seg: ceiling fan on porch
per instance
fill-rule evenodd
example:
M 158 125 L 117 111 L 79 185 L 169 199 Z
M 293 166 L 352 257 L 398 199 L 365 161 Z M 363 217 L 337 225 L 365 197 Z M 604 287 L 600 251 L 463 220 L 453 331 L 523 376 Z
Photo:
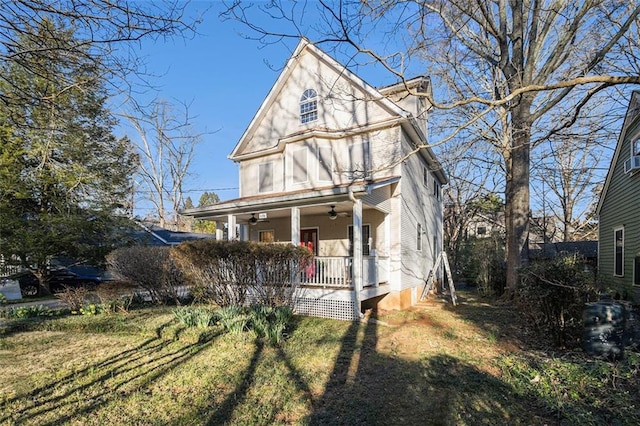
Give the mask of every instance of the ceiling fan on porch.
M 255 213 L 251 213 L 251 216 L 248 220 L 249 225 L 253 226 L 257 224 L 259 222 L 269 222 L 267 218 L 266 220 L 266 215 L 265 213 L 265 218 L 259 217 L 263 215 L 261 215 L 260 214 L 258 218 L 255 217 Z
M 330 220 L 334 220 L 338 217 L 351 217 L 350 213 L 345 211 L 339 212 L 338 213 L 335 209 L 335 205 L 331 205 L 331 210 L 327 213 Z

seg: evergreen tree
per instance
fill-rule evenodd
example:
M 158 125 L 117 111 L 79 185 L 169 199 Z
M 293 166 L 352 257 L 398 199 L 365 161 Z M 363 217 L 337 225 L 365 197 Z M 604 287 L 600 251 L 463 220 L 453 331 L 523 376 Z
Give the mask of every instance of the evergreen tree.
M 69 256 L 79 259 L 99 259 L 118 242 L 117 222 L 130 188 L 130 177 L 137 163 L 129 139 L 117 139 L 113 134 L 115 122 L 105 105 L 107 98 L 105 83 L 99 75 L 95 57 L 91 57 L 90 52 L 69 48 L 79 44 L 72 31 L 47 20 L 34 24 L 34 29 L 19 39 L 20 60 L 3 63 L 0 91 L 7 102 L 0 105 L 0 251 L 4 257 L 33 270 L 47 291 L 48 262 L 55 256 Z M 29 92 L 35 100 L 31 102 L 18 102 Z

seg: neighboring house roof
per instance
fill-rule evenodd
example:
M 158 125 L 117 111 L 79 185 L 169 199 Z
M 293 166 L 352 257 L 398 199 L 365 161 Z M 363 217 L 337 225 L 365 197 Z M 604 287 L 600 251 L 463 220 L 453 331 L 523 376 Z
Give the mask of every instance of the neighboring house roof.
M 352 85 L 359 88 L 372 101 L 389 113 L 391 120 L 396 120 L 415 141 L 426 141 L 426 136 L 418 124 L 415 117 L 392 101 L 386 96 L 410 88 L 422 87 L 422 90 L 431 90 L 430 80 L 426 77 L 417 77 L 404 82 L 394 84 L 378 90 L 350 71 L 344 66 L 317 47 L 305 38 L 302 38 L 273 86 L 228 158 L 236 162 L 241 160 L 265 155 L 271 152 L 282 151 L 286 143 L 309 138 L 314 136 L 337 137 L 343 137 L 353 134 L 361 133 L 364 128 L 360 125 L 355 125 L 351 128 L 335 130 L 323 128 L 317 128 L 309 129 L 283 137 L 274 139 L 274 143 L 271 147 L 255 152 L 245 152 L 244 150 L 253 136 L 259 128 L 268 111 L 277 106 L 275 102 L 280 93 L 286 85 L 289 78 L 299 63 L 298 59 L 305 54 L 312 54 L 320 61 L 335 70 L 340 77 L 346 79 Z M 442 185 L 448 183 L 448 178 L 442 167 L 431 148 L 425 147 L 418 151 L 425 159 Z M 367 128 L 371 130 L 376 128 L 389 126 L 390 122 L 389 119 L 379 122 L 366 124 Z
M 555 242 L 549 242 L 539 245 L 542 247 L 538 249 L 530 249 L 530 256 L 533 258 L 552 258 L 564 253 L 574 254 L 575 253 L 582 255 L 586 258 L 589 259 L 597 258 L 598 254 L 598 241 L 592 240 L 587 241 Z
M 195 233 L 176 231 L 172 231 L 153 225 L 147 225 L 137 222 L 141 229 L 136 229 L 132 230 L 132 236 L 136 242 L 145 245 L 157 246 L 176 245 L 182 242 L 210 238 L 215 238 L 214 234 Z
M 631 121 L 636 118 L 640 111 L 640 91 L 633 91 L 631 97 L 622 127 L 622 128 L 617 141 L 615 151 L 607 173 L 606 179 L 602 190 L 596 210 L 596 215 L 599 217 L 602 206 L 607 194 L 614 171 L 615 167 L 620 157 L 623 143 L 621 142 L 625 139 L 627 130 Z

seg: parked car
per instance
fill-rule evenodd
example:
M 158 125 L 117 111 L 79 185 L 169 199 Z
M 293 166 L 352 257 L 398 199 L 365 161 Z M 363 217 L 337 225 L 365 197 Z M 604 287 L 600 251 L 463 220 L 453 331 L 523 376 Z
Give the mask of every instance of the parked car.
M 104 281 L 104 278 L 98 275 L 82 274 L 72 271 L 66 268 L 62 268 L 51 271 L 49 278 L 49 282 L 50 288 L 53 293 L 63 291 L 65 287 L 85 287 L 91 289 Z M 40 291 L 39 282 L 36 276 L 30 271 L 24 271 L 5 278 L 5 279 L 18 281 L 20 288 L 23 297 L 33 297 L 38 295 Z

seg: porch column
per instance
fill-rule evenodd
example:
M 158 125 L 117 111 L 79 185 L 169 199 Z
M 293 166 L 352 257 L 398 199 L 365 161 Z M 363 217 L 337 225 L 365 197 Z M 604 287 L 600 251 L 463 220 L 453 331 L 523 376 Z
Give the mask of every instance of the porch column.
M 236 218 L 235 216 L 230 214 L 227 218 L 228 232 L 228 240 L 231 241 L 235 240 L 236 236 Z
M 215 222 L 216 226 L 216 230 L 215 234 L 217 242 L 218 241 L 220 241 L 224 239 L 224 227 L 223 222 L 217 221 Z
M 248 241 L 250 240 L 249 235 L 249 226 L 244 224 L 241 224 L 237 225 L 239 229 L 239 240 L 242 241 Z
M 362 240 L 362 201 L 359 199 L 355 199 L 353 206 L 353 277 L 354 293 L 356 314 L 356 318 L 359 318 L 360 312 L 360 292 L 363 287 L 363 263 Z
M 300 211 L 298 207 L 291 207 L 291 241 L 294 246 L 298 246 L 300 243 Z

